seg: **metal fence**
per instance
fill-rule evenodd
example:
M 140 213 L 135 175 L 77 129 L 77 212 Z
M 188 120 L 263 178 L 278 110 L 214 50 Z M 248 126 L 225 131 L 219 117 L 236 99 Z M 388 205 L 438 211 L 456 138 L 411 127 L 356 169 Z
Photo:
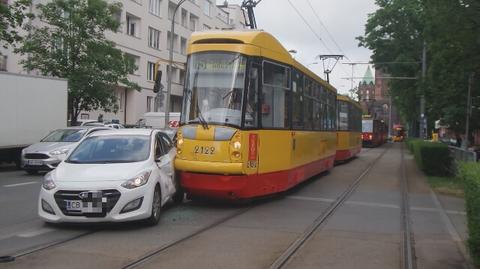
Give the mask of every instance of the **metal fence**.
M 450 154 L 452 158 L 458 162 L 476 162 L 478 161 L 477 156 L 477 152 L 473 151 L 470 151 L 462 148 L 451 146 L 449 146 Z

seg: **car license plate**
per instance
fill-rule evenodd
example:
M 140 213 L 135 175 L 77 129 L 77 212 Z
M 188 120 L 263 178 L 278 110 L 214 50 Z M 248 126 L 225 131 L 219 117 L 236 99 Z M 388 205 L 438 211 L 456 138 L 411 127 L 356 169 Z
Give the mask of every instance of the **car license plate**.
M 69 211 L 82 211 L 83 204 L 81 200 L 66 200 L 66 209 Z
M 35 166 L 39 166 L 43 165 L 43 161 L 41 160 L 28 160 L 27 163 L 28 165 Z

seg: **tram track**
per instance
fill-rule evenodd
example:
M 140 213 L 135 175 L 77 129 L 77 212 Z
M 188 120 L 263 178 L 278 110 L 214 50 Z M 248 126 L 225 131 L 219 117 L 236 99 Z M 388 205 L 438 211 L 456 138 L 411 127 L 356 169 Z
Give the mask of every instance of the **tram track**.
M 6 263 L 13 262 L 17 259 L 26 256 L 52 248 L 69 242 L 85 237 L 99 232 L 101 230 L 97 230 L 93 231 L 88 231 L 75 236 L 40 245 L 40 246 L 35 247 L 20 251 L 13 254 L 8 255 L 0 257 L 0 263 Z
M 403 232 L 402 249 L 402 255 L 403 269 L 416 269 L 415 256 L 415 251 L 413 241 L 414 240 L 413 235 L 411 228 L 411 222 L 409 200 L 409 195 L 408 180 L 406 172 L 406 168 L 404 154 L 404 142 L 401 145 L 401 184 L 402 197 L 401 212 Z
M 128 269 L 137 268 L 148 261 L 153 258 L 157 255 L 185 241 L 203 233 L 216 227 L 236 217 L 245 213 L 254 207 L 252 205 L 247 207 L 239 210 L 210 224 L 184 236 L 169 243 L 165 244 L 154 250 L 140 257 L 135 259 L 127 264 L 121 267 L 123 269 Z
M 389 150 L 392 145 L 388 145 L 384 151 L 376 157 L 374 161 L 370 163 L 364 171 L 349 185 L 345 191 L 340 194 L 337 198 L 322 214 L 318 216 L 310 226 L 272 263 L 269 268 L 272 269 L 277 269 L 284 268 L 295 254 L 304 246 L 315 233 L 323 226 L 346 201 L 357 188 L 362 180 L 371 170 L 385 154 Z

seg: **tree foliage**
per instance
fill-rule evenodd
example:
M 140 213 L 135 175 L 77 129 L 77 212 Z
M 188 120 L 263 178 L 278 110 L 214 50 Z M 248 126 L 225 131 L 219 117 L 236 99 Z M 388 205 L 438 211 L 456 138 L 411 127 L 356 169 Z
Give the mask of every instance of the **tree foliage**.
M 419 100 L 421 95 L 425 95 L 426 99 L 427 116 L 429 120 L 429 128 L 433 127 L 434 121 L 440 119 L 458 132 L 465 127 L 466 98 L 468 77 L 469 73 L 476 72 L 480 78 L 480 50 L 480 1 L 474 0 L 375 0 L 379 8 L 375 13 L 370 15 L 365 28 L 365 35 L 358 38 L 360 45 L 373 50 L 372 62 L 415 62 L 410 64 L 376 64 L 376 68 L 381 68 L 393 76 L 398 77 L 417 77 L 417 80 L 390 80 L 391 94 L 404 119 L 411 127 L 415 127 L 415 122 L 419 117 Z M 426 78 L 422 80 L 421 71 L 422 50 L 425 43 L 427 54 L 427 71 Z M 471 122 L 478 128 L 480 116 L 476 109 Z M 480 95 L 476 86 L 473 96 Z
M 27 11 L 27 10 L 31 4 L 31 0 L 17 0 L 10 5 L 0 2 L 0 45 L 5 48 L 12 44 L 21 40 L 21 36 L 18 32 L 18 30 L 23 24 L 26 18 L 33 18 L 33 15 Z
M 136 69 L 133 59 L 116 48 L 114 43 L 105 38 L 105 31 L 117 31 L 121 23 L 115 17 L 121 9 L 121 4 L 117 3 L 110 4 L 103 0 L 54 0 L 46 4 L 37 5 L 40 19 L 49 25 L 40 27 L 29 25 L 26 30 L 30 33 L 17 52 L 30 56 L 21 62 L 27 70 L 39 70 L 42 74 L 64 78 L 68 79 L 69 95 L 69 114 L 73 125 L 80 112 L 101 109 L 108 112 L 112 111 L 116 112 L 118 107 L 114 89 L 119 84 L 131 89 L 141 89 L 137 84 L 129 81 L 127 76 Z

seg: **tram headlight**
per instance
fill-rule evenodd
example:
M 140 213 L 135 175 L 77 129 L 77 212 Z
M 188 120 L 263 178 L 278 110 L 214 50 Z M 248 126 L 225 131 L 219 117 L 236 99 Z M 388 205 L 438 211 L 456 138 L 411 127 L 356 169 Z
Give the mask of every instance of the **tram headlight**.
M 241 134 L 237 132 L 233 137 L 230 143 L 230 147 L 231 159 L 235 161 L 237 161 L 241 159 L 241 151 L 242 147 L 241 140 Z
M 233 143 L 233 147 L 234 149 L 239 151 L 241 148 L 241 142 L 237 141 Z

